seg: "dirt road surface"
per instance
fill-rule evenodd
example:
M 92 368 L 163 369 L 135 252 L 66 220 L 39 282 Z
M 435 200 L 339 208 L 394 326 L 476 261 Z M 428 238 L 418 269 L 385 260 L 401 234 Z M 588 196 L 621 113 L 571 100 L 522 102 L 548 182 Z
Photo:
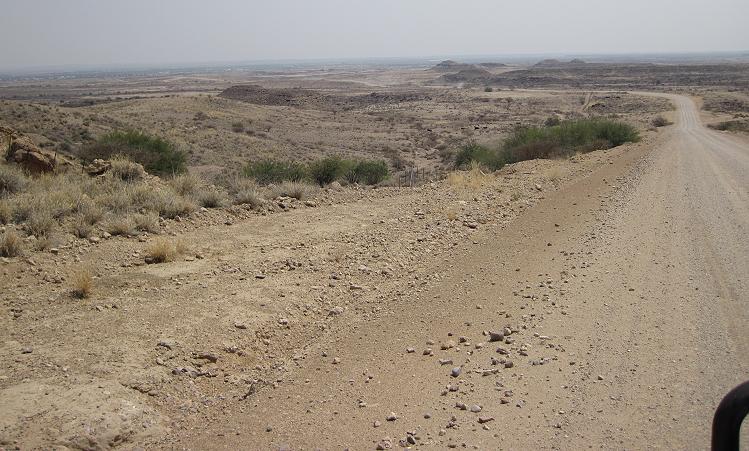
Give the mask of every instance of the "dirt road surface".
M 707 449 L 713 410 L 727 390 L 749 378 L 749 146 L 746 141 L 704 128 L 692 99 L 673 95 L 677 119 L 658 148 L 625 153 L 582 180 L 546 197 L 508 226 L 487 227 L 442 262 L 448 275 L 371 321 L 346 324 L 329 340 L 324 340 L 274 389 L 265 389 L 225 409 L 218 427 L 182 432 L 171 445 L 193 449 L 385 449 L 416 442 L 418 448 L 529 449 Z

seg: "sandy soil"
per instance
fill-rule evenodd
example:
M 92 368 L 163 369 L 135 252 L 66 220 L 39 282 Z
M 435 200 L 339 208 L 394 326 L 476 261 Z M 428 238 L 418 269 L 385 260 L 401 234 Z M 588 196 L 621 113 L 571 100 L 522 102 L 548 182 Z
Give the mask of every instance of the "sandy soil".
M 164 234 L 187 245 L 188 252 L 176 262 L 146 266 L 143 252 L 154 236 L 106 239 L 97 244 L 71 238 L 58 249 L 0 261 L 0 407 L 0 449 L 370 449 L 391 447 L 506 449 L 678 449 L 707 447 L 712 412 L 725 391 L 747 378 L 749 310 L 744 303 L 749 281 L 746 176 L 749 171 L 747 138 L 706 129 L 691 98 L 647 93 L 500 91 L 419 86 L 432 97 L 408 106 L 381 104 L 343 114 L 322 109 L 258 105 L 239 100 L 190 95 L 112 102 L 74 108 L 3 100 L 0 119 L 18 122 L 42 142 L 58 130 L 101 132 L 126 125 L 167 130 L 172 139 L 201 148 L 191 165 L 236 166 L 272 143 L 268 153 L 279 157 L 301 145 L 306 157 L 360 143 L 356 155 L 388 154 L 391 144 L 422 164 L 439 164 L 437 144 L 496 139 L 519 123 L 536 123 L 553 114 L 571 117 L 614 114 L 643 128 L 673 102 L 675 126 L 643 131 L 644 141 L 559 161 L 531 161 L 509 166 L 496 174 L 466 173 L 414 188 L 322 190 L 310 203 L 277 198 L 280 207 L 261 213 L 235 208 L 202 211 L 178 221 L 165 221 Z M 365 95 L 375 86 L 404 93 L 403 74 L 376 72 L 267 78 L 280 88 L 306 87 Z M 743 113 L 743 93 L 704 95 L 708 121 Z M 83 266 L 97 274 L 92 298 L 71 299 L 69 275 Z M 167 82 L 206 92 L 248 80 L 190 78 Z M 256 126 L 273 125 L 262 137 L 230 131 L 237 116 Z M 140 81 L 136 89 L 163 89 L 161 82 Z M 205 145 L 221 150 L 245 149 L 231 159 Z M 420 72 L 411 78 L 422 83 L 437 75 Z M 198 111 L 208 112 L 208 119 L 194 123 Z

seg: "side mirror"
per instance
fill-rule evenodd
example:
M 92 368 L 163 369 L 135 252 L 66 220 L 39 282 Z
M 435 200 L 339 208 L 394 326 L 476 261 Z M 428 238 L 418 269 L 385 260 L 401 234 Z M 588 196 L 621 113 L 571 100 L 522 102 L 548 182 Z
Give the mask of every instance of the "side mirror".
M 749 380 L 730 391 L 723 399 L 717 407 L 713 420 L 711 445 L 713 451 L 738 451 L 740 444 L 740 434 L 742 422 L 749 412 Z

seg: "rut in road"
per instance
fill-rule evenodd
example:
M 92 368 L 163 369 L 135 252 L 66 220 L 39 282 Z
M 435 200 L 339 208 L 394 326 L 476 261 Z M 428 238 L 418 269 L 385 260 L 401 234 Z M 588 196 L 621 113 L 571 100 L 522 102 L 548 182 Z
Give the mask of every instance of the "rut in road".
M 678 120 L 657 148 L 626 153 L 583 180 L 549 196 L 505 228 L 489 227 L 442 265 L 449 266 L 449 275 L 370 323 L 341 323 L 331 342 L 318 343 L 318 354 L 306 359 L 277 387 L 226 407 L 218 423 L 173 437 L 172 447 L 244 449 L 372 449 L 414 442 L 426 448 L 473 447 L 480 449 L 651 449 L 707 449 L 712 412 L 726 391 L 749 377 L 749 309 L 746 297 L 749 288 L 747 183 L 749 152 L 748 142 L 703 128 L 695 104 L 686 97 L 670 96 L 678 110 Z M 503 339 L 492 342 L 486 331 L 503 332 Z

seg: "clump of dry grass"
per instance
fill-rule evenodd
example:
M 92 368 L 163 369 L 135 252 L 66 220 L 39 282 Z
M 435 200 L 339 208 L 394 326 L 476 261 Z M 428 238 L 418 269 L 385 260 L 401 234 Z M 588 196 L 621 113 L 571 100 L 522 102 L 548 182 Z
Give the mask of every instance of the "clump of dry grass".
M 314 194 L 317 189 L 318 188 L 306 182 L 298 182 L 286 181 L 274 186 L 270 186 L 269 189 L 272 197 L 275 198 L 283 196 L 294 198 L 300 200 L 306 199 Z
M 28 179 L 21 169 L 11 165 L 0 164 L 0 198 L 21 192 L 25 189 L 28 183 Z
M 448 174 L 447 179 L 448 185 L 456 189 L 469 192 L 475 192 L 480 190 L 487 185 L 492 179 L 491 175 L 484 173 L 480 165 L 473 161 L 469 170 L 465 171 L 455 171 Z
M 11 222 L 13 218 L 13 211 L 10 203 L 4 200 L 0 200 L 0 224 L 7 224 Z
M 175 241 L 164 238 L 157 238 L 146 246 L 146 255 L 145 259 L 147 263 L 158 263 L 171 262 L 179 255 L 186 251 L 184 244 L 180 241 Z
M 130 236 L 134 234 L 134 228 L 133 221 L 128 217 L 114 217 L 107 222 L 106 229 L 107 232 L 114 236 Z
M 15 230 L 9 229 L 4 232 L 0 237 L 0 256 L 5 257 L 15 257 L 21 255 L 23 246 L 21 238 Z
M 137 214 L 132 217 L 135 229 L 142 232 L 155 233 L 159 232 L 159 216 L 154 212 L 149 212 L 144 214 Z
M 145 176 L 145 172 L 142 166 L 139 164 L 132 162 L 126 158 L 122 157 L 115 157 L 110 160 L 111 168 L 109 172 L 112 176 L 114 178 L 128 183 L 141 181 Z
M 248 205 L 252 208 L 260 207 L 265 201 L 257 185 L 253 180 L 243 177 L 232 177 L 226 184 L 234 205 Z
M 213 186 L 206 186 L 198 189 L 194 192 L 192 196 L 200 206 L 207 208 L 219 208 L 225 206 L 228 202 L 228 197 L 225 191 Z
M 84 214 L 78 214 L 73 220 L 70 226 L 70 230 L 76 237 L 81 238 L 86 238 L 90 237 L 93 232 L 93 226 L 86 218 Z
M 546 169 L 545 174 L 546 178 L 555 183 L 559 181 L 562 177 L 563 176 L 563 172 L 561 168 L 556 166 Z
M 71 286 L 71 295 L 76 298 L 81 299 L 87 298 L 91 296 L 93 289 L 93 277 L 90 270 L 86 269 L 81 269 L 74 272 L 70 278 Z
M 158 189 L 153 191 L 151 198 L 145 208 L 151 211 L 155 211 L 161 216 L 165 218 L 172 219 L 176 217 L 189 214 L 196 210 L 197 207 L 194 202 L 189 199 L 180 196 L 173 191 L 165 189 Z
M 191 173 L 186 173 L 175 176 L 169 180 L 169 185 L 179 194 L 185 196 L 194 194 L 198 188 L 204 184 L 203 180 L 198 176 Z
M 39 208 L 31 212 L 26 224 L 26 228 L 29 234 L 38 238 L 47 237 L 57 228 L 57 222 L 55 219 L 51 210 L 47 208 Z
M 446 211 L 445 210 L 445 215 L 448 220 L 453 221 L 457 219 L 458 217 L 458 210 L 454 207 L 448 207 Z

